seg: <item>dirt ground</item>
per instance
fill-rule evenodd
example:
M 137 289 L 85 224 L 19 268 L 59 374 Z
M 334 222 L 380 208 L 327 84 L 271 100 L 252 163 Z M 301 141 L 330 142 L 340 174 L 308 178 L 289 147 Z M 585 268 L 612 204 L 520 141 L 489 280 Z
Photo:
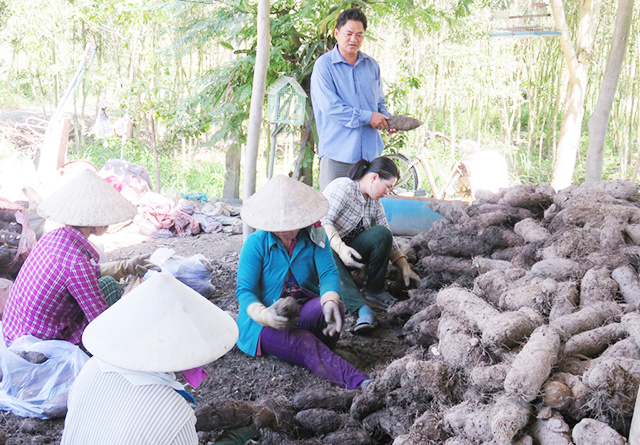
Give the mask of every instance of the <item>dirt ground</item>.
M 213 399 L 230 399 L 254 403 L 277 400 L 282 404 L 289 405 L 297 393 L 310 389 L 328 390 L 335 387 L 305 369 L 288 364 L 272 357 L 249 357 L 235 347 L 230 353 L 204 368 L 209 377 L 195 390 L 188 386 L 198 403 L 202 405 Z M 210 300 L 237 319 L 238 304 L 235 296 L 236 276 L 239 253 L 242 245 L 242 236 L 222 233 L 206 234 L 185 238 L 151 239 L 138 234 L 135 226 L 130 226 L 114 234 L 105 234 L 100 240 L 110 260 L 124 259 L 140 253 L 151 253 L 161 247 L 175 248 L 176 254 L 184 256 L 201 253 L 210 261 L 213 267 L 213 283 L 216 289 Z M 404 356 L 408 347 L 401 337 L 401 326 L 394 326 L 386 319 L 384 310 L 376 309 L 380 324 L 372 334 L 365 336 L 357 335 L 352 332 L 355 320 L 354 315 L 347 315 L 346 325 L 336 351 L 364 372 L 371 372 L 382 367 L 393 359 Z M 64 419 L 46 420 L 20 418 L 6 412 L 0 412 L 0 427 L 6 435 L 6 444 L 47 444 L 60 442 Z M 290 422 L 287 426 L 277 427 L 270 431 L 262 429 L 253 443 L 322 443 L 321 439 L 305 436 L 304 431 L 292 427 Z M 212 443 L 222 431 L 199 432 L 200 444 Z M 388 439 L 374 439 L 373 443 L 391 443 Z

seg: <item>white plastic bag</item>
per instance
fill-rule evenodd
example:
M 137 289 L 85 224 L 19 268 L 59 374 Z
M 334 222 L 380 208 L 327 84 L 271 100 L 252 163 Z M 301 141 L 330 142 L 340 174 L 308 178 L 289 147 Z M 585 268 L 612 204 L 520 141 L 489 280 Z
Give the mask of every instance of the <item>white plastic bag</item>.
M 162 271 L 170 274 L 180 281 L 193 289 L 208 298 L 215 292 L 215 286 L 211 283 L 212 275 L 212 266 L 203 254 L 195 254 L 189 257 L 183 257 L 175 254 L 175 250 L 170 248 L 159 248 L 150 256 L 149 260 L 160 267 Z M 158 271 L 148 270 L 144 277 L 146 279 Z
M 2 372 L 2 380 L 0 384 L 0 410 L 9 411 L 16 415 L 24 417 L 36 417 L 42 419 L 61 417 L 66 414 L 68 393 L 70 388 L 81 369 L 89 358 L 79 347 L 69 342 L 61 340 L 40 340 L 30 335 L 26 335 L 14 340 L 9 351 L 4 340 L 0 335 L 0 368 Z M 47 360 L 39 364 L 32 363 L 17 355 L 13 351 L 37 352 L 47 356 Z

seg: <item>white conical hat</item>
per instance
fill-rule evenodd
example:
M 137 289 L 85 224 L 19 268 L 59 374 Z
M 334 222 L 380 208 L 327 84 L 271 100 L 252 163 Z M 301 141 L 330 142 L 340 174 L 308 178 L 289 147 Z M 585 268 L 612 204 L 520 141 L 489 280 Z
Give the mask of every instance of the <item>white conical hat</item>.
M 175 372 L 194 368 L 215 361 L 230 350 L 238 339 L 238 328 L 233 318 L 201 295 L 167 273 L 157 273 L 127 294 L 87 325 L 81 340 L 88 351 L 105 362 L 129 370 L 148 372 Z
M 241 211 L 241 218 L 250 226 L 256 229 L 275 232 L 299 229 L 310 226 L 321 219 L 326 213 L 329 207 L 328 201 L 321 193 L 302 183 L 283 175 L 278 175 L 269 180 L 265 186 L 244 202 Z
M 59 223 L 74 226 L 94 227 L 105 226 L 122 222 L 133 218 L 137 213 L 136 207 L 128 201 L 111 185 L 92 171 L 84 170 L 75 177 L 67 182 L 49 197 L 37 206 L 38 213 L 43 217 Z

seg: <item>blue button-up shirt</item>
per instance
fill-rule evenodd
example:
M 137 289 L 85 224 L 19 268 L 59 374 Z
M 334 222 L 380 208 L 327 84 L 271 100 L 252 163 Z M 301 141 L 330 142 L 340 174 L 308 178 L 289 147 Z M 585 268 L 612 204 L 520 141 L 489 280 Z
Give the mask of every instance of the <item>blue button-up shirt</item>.
M 389 115 L 384 97 L 378 62 L 360 51 L 354 67 L 348 63 L 340 53 L 337 44 L 332 50 L 319 57 L 315 63 L 311 78 L 311 97 L 319 140 L 318 153 L 320 158 L 325 156 L 336 161 L 347 163 L 354 163 L 362 159 L 372 160 L 381 154 L 383 147 L 382 139 L 378 131 L 370 125 L 373 111 Z

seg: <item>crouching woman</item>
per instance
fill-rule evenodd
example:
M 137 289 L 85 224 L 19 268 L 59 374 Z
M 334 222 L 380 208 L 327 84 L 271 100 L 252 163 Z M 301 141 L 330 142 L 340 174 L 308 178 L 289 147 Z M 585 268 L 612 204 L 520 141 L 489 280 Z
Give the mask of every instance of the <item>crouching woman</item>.
M 138 210 L 106 181 L 91 171 L 83 171 L 64 185 L 38 206 L 38 212 L 45 217 L 64 226 L 46 234 L 40 239 L 25 261 L 13 285 L 3 314 L 2 327 L 5 342 L 9 345 L 17 338 L 24 335 L 31 335 L 41 340 L 65 340 L 79 345 L 85 326 L 121 297 L 120 285 L 115 281 L 130 274 L 142 275 L 149 269 L 159 269 L 142 255 L 127 260 L 98 264 L 101 255 L 89 241 L 89 235 L 101 236 L 110 224 L 116 224 L 133 218 Z
M 340 277 L 334 261 L 328 239 L 322 228 L 313 226 L 327 211 L 328 203 L 322 194 L 303 184 L 285 176 L 276 176 L 244 203 L 241 214 L 243 221 L 257 230 L 246 239 L 240 254 L 237 281 L 237 297 L 239 304 L 238 326 L 240 332 L 237 344 L 242 351 L 251 356 L 270 354 L 290 363 L 306 367 L 320 377 L 344 388 L 355 389 L 368 384 L 368 376 L 333 352 L 340 335 L 345 308 L 339 300 Z M 286 308 L 288 302 L 294 302 L 293 307 Z
M 328 185 L 323 192 L 329 202 L 329 209 L 322 220 L 328 236 L 341 277 L 342 287 L 340 294 L 348 311 L 358 313 L 355 331 L 362 333 L 369 331 L 374 328 L 375 320 L 367 301 L 386 307 L 394 304 L 397 299 L 384 290 L 385 280 L 389 259 L 400 269 L 407 288 L 413 282 L 417 285 L 422 284 L 419 276 L 413 272 L 403 253 L 393 238 L 380 199 L 387 196 L 399 177 L 398 169 L 391 159 L 384 157 L 378 157 L 369 162 L 363 159 L 354 164 L 349 172 L 349 177 L 337 178 Z M 367 277 L 363 296 L 351 277 L 350 270 L 361 269 L 367 265 Z

